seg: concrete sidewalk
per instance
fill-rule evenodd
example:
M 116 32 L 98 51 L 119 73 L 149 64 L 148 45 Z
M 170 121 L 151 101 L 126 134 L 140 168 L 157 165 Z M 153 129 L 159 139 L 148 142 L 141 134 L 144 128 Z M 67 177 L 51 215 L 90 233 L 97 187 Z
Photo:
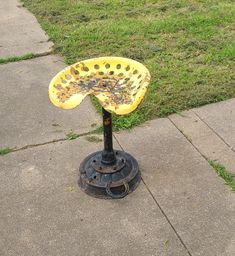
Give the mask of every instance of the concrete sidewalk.
M 43 30 L 41 30 L 38 24 L 36 19 L 29 11 L 22 7 L 22 5 L 19 1 L 15 0 L 6 0 L 8 1 L 0 0 L 0 29 L 1 33 L 0 40 L 0 58 L 6 58 L 12 56 L 20 56 L 29 53 L 40 54 L 44 54 L 50 52 L 52 47 L 53 43 L 48 41 L 48 37 Z
M 194 109 L 162 119 L 154 120 L 136 128 L 129 132 L 125 131 L 115 134 L 115 148 L 123 149 L 133 154 L 139 162 L 143 178 L 138 190 L 121 200 L 103 200 L 92 198 L 81 192 L 77 186 L 78 167 L 82 159 L 88 154 L 102 148 L 102 142 L 89 142 L 88 135 L 83 135 L 100 125 L 100 118 L 88 99 L 77 108 L 70 111 L 64 111 L 52 106 L 48 99 L 47 90 L 50 79 L 65 66 L 60 57 L 50 55 L 25 61 L 0 65 L 2 80 L 0 88 L 0 148 L 8 147 L 18 149 L 0 158 L 0 256 L 34 255 L 43 256 L 63 255 L 68 256 L 120 255 L 193 256 L 235 256 L 235 195 L 206 160 L 216 160 L 222 164 L 230 171 L 235 173 L 235 99 Z M 27 24 L 27 29 L 35 30 L 35 44 L 32 44 L 32 52 L 44 54 L 51 50 L 46 37 L 33 16 L 26 9 L 18 7 L 18 2 L 12 0 L 3 3 L 0 8 L 1 20 L 9 20 L 0 29 L 5 37 L 4 41 L 11 40 L 11 36 L 5 33 L 18 18 L 19 11 L 21 24 Z M 11 45 L 19 45 L 20 52 L 14 52 L 14 48 L 3 48 L 0 57 L 28 53 L 28 43 L 33 38 L 25 32 L 22 40 L 16 41 Z M 67 133 L 71 130 L 81 135 L 75 141 L 64 140 Z M 42 48 L 38 48 L 37 40 L 41 35 L 45 36 Z M 99 139 L 103 136 L 96 135 Z

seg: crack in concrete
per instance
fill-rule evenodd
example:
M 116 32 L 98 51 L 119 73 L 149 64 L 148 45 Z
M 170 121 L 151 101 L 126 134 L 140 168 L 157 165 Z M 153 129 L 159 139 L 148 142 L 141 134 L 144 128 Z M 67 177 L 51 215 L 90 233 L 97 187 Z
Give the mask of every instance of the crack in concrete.
M 206 156 L 201 153 L 199 149 L 195 146 L 188 136 L 185 134 L 184 133 L 181 129 L 179 129 L 175 123 L 168 117 L 167 118 L 173 125 L 183 136 L 184 137 L 185 137 L 187 141 L 191 144 L 202 157 L 207 161 L 209 160 Z
M 53 54 L 53 50 L 49 51 L 41 53 L 34 54 L 35 58 L 42 57 L 46 56 L 51 55 Z
M 11 63 L 18 63 L 18 62 L 30 60 L 42 57 L 48 56 L 52 54 L 54 52 L 52 51 L 46 51 L 48 52 L 38 53 L 27 53 L 24 55 L 20 55 L 14 56 L 3 58 L 0 59 L 2 61 L 6 61 L 2 63 L 0 63 L 0 65 L 5 65 Z M 29 55 L 31 54 L 33 56 L 27 57 L 27 55 Z
M 114 133 L 113 136 L 117 143 L 124 152 L 124 149 L 120 143 L 119 142 L 116 136 L 115 135 Z
M 184 242 L 175 228 L 162 208 L 154 196 L 149 188 L 145 182 L 143 178 L 141 178 L 143 183 L 151 196 L 159 208 L 161 212 L 164 216 L 171 227 L 178 238 L 183 246 L 187 252 L 189 256 L 193 256 L 192 255 Z
M 217 133 L 207 122 L 198 115 L 195 111 L 191 110 L 199 119 L 201 121 L 216 135 L 224 142 L 226 146 L 228 146 L 234 153 L 235 151 L 235 150 L 230 144 L 226 142 L 224 138 Z
M 178 238 L 185 249 L 189 256 L 193 256 L 192 255 L 184 242 L 173 225 L 162 208 L 158 202 L 157 200 L 152 193 L 150 189 L 144 180 L 142 176 L 141 175 L 141 179 L 143 183 L 150 195 L 151 196 L 158 207 L 163 215 L 166 219 L 169 224 L 173 230 L 177 237 Z M 120 143 L 115 135 L 113 134 L 114 137 L 116 141 L 123 151 L 124 151 L 124 149 Z
M 24 150 L 37 147 L 51 144 L 64 141 L 68 141 L 70 140 L 66 138 L 63 138 L 59 139 L 54 139 L 54 140 L 41 143 L 34 144 L 28 145 L 18 148 L 17 147 L 13 148 L 12 148 L 11 152 L 7 153 L 6 155 L 16 152 L 23 150 Z M 97 134 L 96 130 L 92 130 L 92 131 L 84 133 L 78 134 L 75 135 L 79 136 L 75 139 L 72 140 L 80 139 L 78 138 L 82 137 L 92 134 Z

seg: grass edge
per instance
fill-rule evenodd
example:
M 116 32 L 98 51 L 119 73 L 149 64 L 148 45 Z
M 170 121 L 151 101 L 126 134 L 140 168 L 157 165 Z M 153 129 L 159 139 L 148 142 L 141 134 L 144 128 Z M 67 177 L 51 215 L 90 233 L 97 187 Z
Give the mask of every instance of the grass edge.
M 219 163 L 214 160 L 208 160 L 208 162 L 213 168 L 215 170 L 219 177 L 223 178 L 226 184 L 230 186 L 233 192 L 235 192 L 235 179 L 234 181 L 235 174 L 228 171 L 223 165 Z

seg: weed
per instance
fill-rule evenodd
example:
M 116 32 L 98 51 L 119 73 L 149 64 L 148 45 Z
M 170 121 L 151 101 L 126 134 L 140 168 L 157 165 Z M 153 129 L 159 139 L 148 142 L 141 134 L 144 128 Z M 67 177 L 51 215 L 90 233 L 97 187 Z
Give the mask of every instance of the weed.
M 1 148 L 0 151 L 0 156 L 6 155 L 7 154 L 13 151 L 12 150 L 12 149 L 8 147 L 4 148 Z
M 235 179 L 234 181 L 235 174 L 228 171 L 226 169 L 222 164 L 218 163 L 217 162 L 212 160 L 208 160 L 209 164 L 214 168 L 218 175 L 224 179 L 227 185 L 229 185 L 232 189 L 233 192 L 235 192 Z
M 5 58 L 0 58 L 0 64 L 6 64 L 10 62 L 15 62 L 25 60 L 31 59 L 36 57 L 35 56 L 33 53 L 29 53 L 27 54 L 26 54 L 22 56 L 13 56 L 3 59 Z
M 69 132 L 71 133 L 66 134 L 66 138 L 69 140 L 73 140 L 78 138 L 79 136 L 73 132 Z
M 103 127 L 104 126 L 100 125 L 94 130 L 94 133 L 99 134 L 101 134 L 103 131 Z

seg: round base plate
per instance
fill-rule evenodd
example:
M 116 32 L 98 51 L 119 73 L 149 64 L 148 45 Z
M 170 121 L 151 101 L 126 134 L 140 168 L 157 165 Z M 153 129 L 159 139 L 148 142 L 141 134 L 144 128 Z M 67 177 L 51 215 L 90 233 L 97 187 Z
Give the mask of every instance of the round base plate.
M 137 161 L 129 154 L 123 151 L 115 150 L 116 159 L 117 159 L 116 163 L 112 165 L 105 165 L 101 163 L 101 157 L 102 151 L 96 152 L 86 157 L 81 164 L 79 169 L 80 173 L 78 184 L 81 189 L 86 193 L 94 197 L 108 199 L 117 199 L 122 198 L 136 189 L 141 179 L 141 175 L 139 170 Z

